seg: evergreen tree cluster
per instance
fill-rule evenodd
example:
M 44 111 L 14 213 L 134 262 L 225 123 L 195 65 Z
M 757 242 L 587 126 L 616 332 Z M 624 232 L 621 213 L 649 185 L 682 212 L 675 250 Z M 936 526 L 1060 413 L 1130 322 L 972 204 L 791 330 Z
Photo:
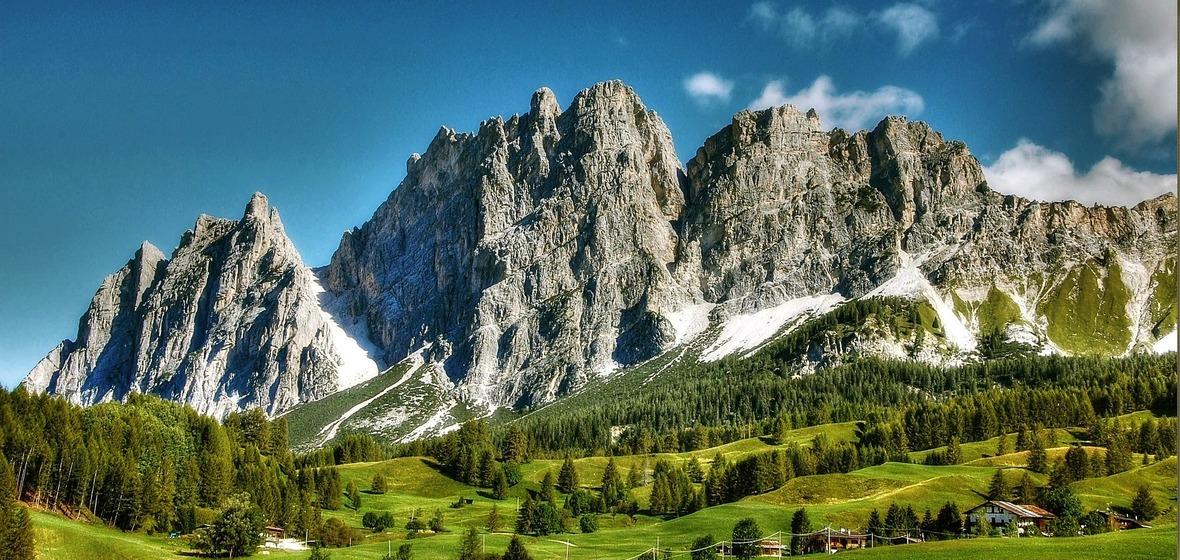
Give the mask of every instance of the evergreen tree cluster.
M 1138 355 L 1114 359 L 1048 356 L 1022 356 L 947 368 L 912 362 L 846 357 L 845 362 L 802 377 L 792 377 L 798 355 L 783 351 L 792 336 L 769 345 L 750 358 L 678 365 L 638 387 L 625 378 L 570 398 L 569 405 L 537 412 L 496 430 L 493 438 L 506 439 L 506 429 L 533 456 L 648 454 L 697 450 L 756 435 L 768 435 L 774 441 L 788 428 L 877 418 L 898 425 L 869 427 L 889 431 L 881 435 L 882 453 L 891 458 L 903 449 L 922 450 L 946 445 L 956 436 L 962 441 L 977 441 L 1038 424 L 1049 427 L 1090 426 L 1097 419 L 1139 410 L 1176 415 L 1174 357 Z
M 5 551 L 5 557 L 14 560 L 31 560 L 36 557 L 34 544 L 35 538 L 28 509 L 16 503 L 16 483 L 12 467 L 2 455 L 0 455 L 0 550 Z
M 20 387 L 11 391 L 0 390 L 0 453 L 11 467 L 11 497 L 51 511 L 94 517 L 122 530 L 155 533 L 192 533 L 199 525 L 208 524 L 213 528 L 222 520 L 221 530 L 203 535 L 212 550 L 230 551 L 219 544 L 229 532 L 243 534 L 242 525 L 271 524 L 316 540 L 324 530 L 320 508 L 341 508 L 341 482 L 334 468 L 312 468 L 289 453 L 286 419 L 268 420 L 260 410 L 232 413 L 221 423 L 192 409 L 151 396 L 130 394 L 125 403 L 105 403 L 85 408 L 71 404 L 59 397 L 29 393 Z

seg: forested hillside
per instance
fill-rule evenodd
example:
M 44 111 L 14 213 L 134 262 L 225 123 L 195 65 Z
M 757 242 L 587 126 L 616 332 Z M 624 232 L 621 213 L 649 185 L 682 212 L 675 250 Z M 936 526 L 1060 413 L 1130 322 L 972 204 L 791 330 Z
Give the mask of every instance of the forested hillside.
M 235 512 L 246 512 L 255 537 L 261 524 L 272 524 L 319 539 L 323 534 L 322 509 L 340 509 L 344 485 L 335 469 L 307 466 L 308 460 L 299 461 L 288 451 L 286 420 L 268 421 L 260 410 L 230 415 L 221 423 L 192 409 L 153 397 L 134 395 L 125 403 L 105 403 L 85 408 L 65 402 L 61 397 L 31 394 L 19 387 L 12 392 L 0 391 L 0 449 L 11 464 L 13 494 L 27 505 L 79 520 L 96 520 L 125 531 L 153 533 L 189 533 L 201 525 L 213 524 Z M 228 551 L 234 545 L 211 529 L 208 540 L 193 542 L 198 549 Z M 371 444 L 349 455 L 341 454 L 339 461 L 381 458 L 381 451 Z

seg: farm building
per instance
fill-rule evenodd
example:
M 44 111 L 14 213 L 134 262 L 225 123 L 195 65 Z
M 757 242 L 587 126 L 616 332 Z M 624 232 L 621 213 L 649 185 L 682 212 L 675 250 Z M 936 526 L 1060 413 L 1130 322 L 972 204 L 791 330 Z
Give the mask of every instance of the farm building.
M 869 535 L 853 533 L 847 529 L 831 530 L 824 529 L 810 534 L 805 548 L 809 553 L 824 552 L 833 552 L 868 547 Z
M 1151 526 L 1136 518 L 1119 514 L 1109 510 L 1100 510 L 1096 512 L 1108 520 L 1112 528 L 1119 530 L 1124 530 L 1144 528 L 1151 528 Z
M 1034 505 L 1020 505 L 1004 501 L 988 501 L 967 511 L 968 521 L 972 524 L 978 523 L 980 516 L 984 516 L 994 526 L 1000 527 L 1005 526 L 1010 522 L 1014 522 L 1021 534 L 1028 526 L 1034 526 L 1041 532 L 1046 532 L 1049 521 L 1057 518 L 1050 512 Z

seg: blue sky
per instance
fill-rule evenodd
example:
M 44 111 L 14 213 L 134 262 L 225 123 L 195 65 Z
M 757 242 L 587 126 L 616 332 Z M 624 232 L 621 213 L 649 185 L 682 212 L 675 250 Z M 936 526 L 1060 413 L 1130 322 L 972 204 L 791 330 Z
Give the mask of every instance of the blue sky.
M 580 90 L 602 80 L 623 79 L 670 125 L 682 161 L 740 110 L 788 102 L 816 107 L 826 125 L 870 129 L 885 114 L 906 114 L 966 143 L 985 165 L 993 188 L 1036 198 L 1126 204 L 1176 188 L 1176 4 L 1169 2 L 1034 1 L 944 2 L 554 2 L 473 3 L 459 11 L 449 2 L 131 2 L 65 3 L 8 1 L 0 4 L 0 326 L 0 383 L 12 387 L 58 340 L 75 337 L 78 320 L 103 277 L 120 268 L 145 238 L 168 252 L 200 213 L 237 218 L 254 190 L 267 193 L 308 264 L 326 264 L 343 231 L 364 222 L 404 176 L 406 157 L 424 149 L 441 124 L 466 132 L 490 116 L 526 112 L 531 92 L 544 85 L 554 90 L 563 106 Z

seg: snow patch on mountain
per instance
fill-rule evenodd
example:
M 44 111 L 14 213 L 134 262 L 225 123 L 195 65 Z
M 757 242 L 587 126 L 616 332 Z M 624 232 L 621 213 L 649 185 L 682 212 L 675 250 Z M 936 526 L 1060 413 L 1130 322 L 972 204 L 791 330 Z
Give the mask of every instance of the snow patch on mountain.
M 1177 351 L 1177 332 L 1175 330 L 1156 341 L 1153 346 L 1153 352 L 1157 354 L 1163 354 Z
M 411 379 L 416 370 L 422 366 L 423 362 L 420 352 L 412 355 L 409 359 L 411 363 L 410 367 L 403 376 L 371 398 L 361 402 L 351 408 L 334 421 L 326 425 L 320 432 L 320 447 L 335 437 L 340 426 L 346 421 L 354 415 L 367 407 L 373 402 L 405 383 L 407 380 Z
M 792 299 L 779 305 L 748 314 L 737 315 L 726 320 L 719 334 L 712 344 L 702 353 L 701 360 L 706 361 L 715 361 L 744 350 L 753 350 L 778 333 L 792 321 L 805 315 L 819 315 L 831 310 L 844 300 L 838 293 Z
M 973 351 L 978 343 L 970 329 L 964 324 L 963 320 L 943 298 L 921 271 L 920 266 L 930 253 L 914 258 L 904 251 L 899 252 L 902 267 L 894 276 L 867 294 L 864 299 L 875 297 L 892 296 L 913 299 L 925 299 L 933 308 L 937 314 L 947 341 L 964 351 Z
M 335 311 L 339 305 L 336 297 L 324 290 L 317 276 L 313 274 L 308 288 L 315 299 L 319 302 L 321 315 L 327 325 L 333 346 L 340 359 L 337 370 L 338 380 L 338 390 L 346 389 L 377 376 L 380 370 L 378 363 L 371 357 L 380 355 L 379 350 L 369 341 L 366 328 L 362 321 L 345 322 L 346 330 L 337 317 L 348 317 L 347 314 Z
M 1144 265 L 1139 262 L 1120 257 L 1119 262 L 1122 273 L 1121 279 L 1132 295 L 1126 303 L 1125 309 L 1130 322 L 1130 338 L 1126 353 L 1130 354 L 1140 341 L 1141 332 L 1143 325 L 1142 317 L 1149 304 L 1152 293 L 1151 286 L 1151 274 Z
M 710 327 L 710 314 L 717 305 L 712 303 L 688 304 L 675 311 L 667 314 L 666 317 L 673 327 L 676 333 L 675 346 L 694 340 Z

